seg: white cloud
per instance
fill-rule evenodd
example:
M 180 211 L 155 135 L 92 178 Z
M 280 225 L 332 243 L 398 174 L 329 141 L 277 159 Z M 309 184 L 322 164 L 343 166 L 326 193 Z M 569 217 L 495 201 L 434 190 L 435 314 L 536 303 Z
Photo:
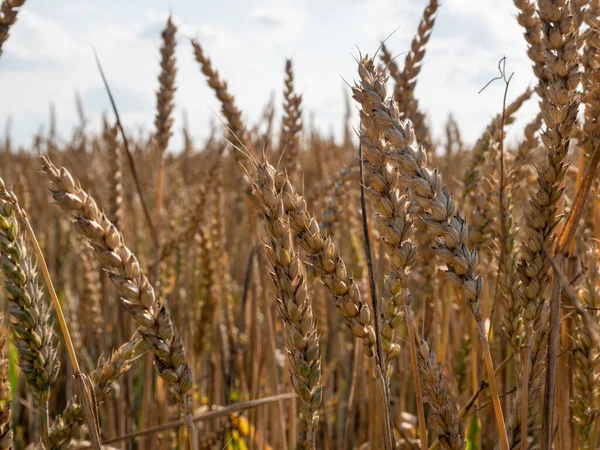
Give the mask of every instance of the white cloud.
M 11 32 L 11 37 L 5 47 L 7 51 L 22 60 L 36 60 L 40 59 L 59 64 L 66 64 L 74 57 L 82 55 L 85 51 L 84 46 L 79 43 L 61 26 L 55 22 L 47 20 L 34 13 L 24 9 L 18 15 L 18 24 Z
M 293 7 L 277 6 L 272 6 L 268 7 L 261 7 L 254 10 L 250 13 L 250 17 L 255 24 L 268 31 L 273 30 L 278 30 L 300 27 L 304 25 L 306 18 L 306 12 L 302 9 Z
M 178 33 L 175 129 L 180 130 L 182 110 L 188 111 L 192 131 L 198 139 L 207 135 L 213 110 L 219 111 L 220 107 L 193 57 L 188 38 L 197 37 L 230 89 L 248 122 L 257 121 L 272 92 L 276 92 L 276 106 L 281 102 L 284 59 L 293 56 L 297 88 L 304 96 L 305 124 L 313 111 L 319 128 L 328 131 L 331 126 L 340 131 L 344 110 L 342 77 L 349 82 L 356 78 L 355 44 L 364 52 L 373 53 L 383 38 L 399 27 L 387 42 L 390 50 L 397 54 L 407 51 L 428 0 L 308 0 L 304 2 L 261 0 L 232 0 L 229 4 L 211 3 L 201 9 L 193 0 L 177 0 L 172 10 Z M 15 138 L 19 143 L 29 143 L 40 122 L 46 120 L 49 102 L 57 104 L 61 132 L 68 135 L 76 120 L 73 97 L 75 91 L 81 92 L 93 123 L 99 125 L 101 112 L 110 110 L 94 61 L 91 46 L 96 46 L 126 123 L 131 126 L 137 123 L 152 127 L 159 66 L 160 33 L 170 12 L 157 0 L 131 0 L 122 8 L 115 9 L 116 0 L 103 2 L 54 0 L 55 9 L 35 1 L 21 13 L 0 60 L 1 86 L 0 123 L 13 114 Z M 516 11 L 512 3 L 505 0 L 451 0 L 440 7 L 417 87 L 420 104 L 429 114 L 435 132 L 441 135 L 447 114 L 453 111 L 467 140 L 474 141 L 500 106 L 502 86 L 495 85 L 481 95 L 476 93 L 496 72 L 498 58 L 508 56 L 507 68 L 516 72 L 511 87 L 511 96 L 517 96 L 531 82 L 532 76 L 522 32 L 515 19 Z M 78 20 L 72 20 L 76 3 Z

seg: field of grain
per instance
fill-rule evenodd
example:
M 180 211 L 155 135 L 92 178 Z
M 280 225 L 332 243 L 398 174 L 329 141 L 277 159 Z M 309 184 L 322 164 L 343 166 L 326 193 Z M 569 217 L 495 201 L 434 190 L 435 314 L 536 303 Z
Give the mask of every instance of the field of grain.
M 162 30 L 154 128 L 135 134 L 118 116 L 118 97 L 99 134 L 87 130 L 85 108 L 79 105 L 80 124 L 70 137 L 58 136 L 51 116 L 48 131 L 37 134 L 29 147 L 16 147 L 8 136 L 0 145 L 0 270 L 2 325 L 0 340 L 0 449 L 358 449 L 543 449 L 596 449 L 600 444 L 600 184 L 596 169 L 600 158 L 600 0 L 514 0 L 515 14 L 525 36 L 536 82 L 524 92 L 514 92 L 505 59 L 500 60 L 497 80 L 506 93 L 474 146 L 463 143 L 460 124 L 448 116 L 443 139 L 434 137 L 415 91 L 440 4 L 423 0 L 424 11 L 409 51 L 397 56 L 385 41 L 372 53 L 356 50 L 356 72 L 345 74 L 347 98 L 344 140 L 333 138 L 308 125 L 291 58 L 281 70 L 282 116 L 277 118 L 271 102 L 259 123 L 248 123 L 226 81 L 199 40 L 191 41 L 199 71 L 222 105 L 208 140 L 196 143 L 188 126 L 183 127 L 183 151 L 170 152 L 177 81 L 176 46 L 183 39 L 171 17 Z M 0 9 L 0 69 L 2 48 L 27 1 L 3 0 Z M 513 144 L 504 137 L 525 102 L 537 104 L 538 112 Z

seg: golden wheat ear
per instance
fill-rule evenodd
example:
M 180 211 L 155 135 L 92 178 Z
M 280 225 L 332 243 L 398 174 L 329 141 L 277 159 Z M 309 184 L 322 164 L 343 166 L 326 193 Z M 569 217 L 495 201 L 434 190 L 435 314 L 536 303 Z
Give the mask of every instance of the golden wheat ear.
M 2 47 L 9 36 L 10 27 L 16 23 L 18 13 L 25 3 L 25 0 L 3 0 L 3 1 L 0 7 L 0 57 L 2 54 Z

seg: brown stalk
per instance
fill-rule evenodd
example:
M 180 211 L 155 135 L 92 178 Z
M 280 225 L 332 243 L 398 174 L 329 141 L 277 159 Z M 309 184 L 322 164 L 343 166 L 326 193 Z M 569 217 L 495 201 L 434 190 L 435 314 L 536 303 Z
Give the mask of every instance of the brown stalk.
M 558 239 L 556 253 L 565 255 L 566 256 L 570 246 L 574 239 L 576 230 L 582 216 L 585 210 L 585 206 L 592 186 L 594 181 L 597 168 L 600 161 L 600 144 L 598 144 L 594 150 L 588 168 L 587 168 L 581 184 L 578 189 L 570 212 Z
M 122 125 L 115 101 L 109 86 L 96 51 L 94 49 L 94 54 L 97 66 L 106 89 L 114 113 L 116 118 L 117 125 L 121 133 L 125 151 L 130 168 L 146 221 L 151 233 L 151 236 L 156 246 L 157 240 L 157 234 L 144 198 L 135 162 L 132 154 L 129 149 L 129 145 L 125 131 Z
M 226 406 L 210 411 L 197 414 L 192 417 L 193 423 L 201 422 L 228 416 L 231 414 L 269 404 L 293 399 L 297 395 L 294 393 L 285 393 L 276 395 L 234 404 Z M 137 431 L 126 435 L 104 441 L 102 445 L 106 445 L 126 440 L 130 440 L 137 437 L 154 434 L 166 430 L 186 425 L 185 419 L 181 419 L 173 421 L 144 430 Z M 88 450 L 93 447 L 85 447 L 80 450 Z
M 542 448 L 549 449 L 553 448 L 555 399 L 556 395 L 556 375 L 559 345 L 560 339 L 560 311 L 561 289 L 561 282 L 560 277 L 554 276 L 552 281 L 552 291 L 550 299 L 549 317 L 550 317 L 547 355 L 546 382 L 543 403 L 542 432 Z M 557 256 L 555 263 L 558 269 L 561 270 L 564 262 L 564 258 L 562 254 Z
M 499 238 L 500 244 L 500 251 L 496 285 L 494 295 L 492 307 L 489 320 L 490 326 L 488 331 L 487 338 L 489 341 L 493 328 L 494 320 L 493 320 L 497 302 L 498 288 L 500 283 L 500 279 L 502 267 L 502 263 L 505 257 L 507 233 L 508 233 L 505 217 L 506 214 L 504 197 L 505 195 L 505 176 L 504 153 L 505 127 L 507 110 L 506 105 L 508 90 L 513 73 L 507 79 L 505 68 L 506 57 L 502 57 L 499 64 L 500 74 L 500 78 L 505 82 L 505 86 L 502 104 L 502 110 L 499 130 L 498 151 L 500 158 L 499 202 L 500 226 L 500 234 Z
M 545 248 L 542 248 L 554 271 L 558 276 L 567 299 L 570 301 L 571 305 L 575 310 L 583 319 L 584 322 L 590 333 L 595 345 L 600 349 L 600 327 L 596 321 L 587 310 L 584 305 L 581 304 L 576 293 L 571 286 L 571 283 L 562 270 L 555 258 L 553 258 L 549 251 Z

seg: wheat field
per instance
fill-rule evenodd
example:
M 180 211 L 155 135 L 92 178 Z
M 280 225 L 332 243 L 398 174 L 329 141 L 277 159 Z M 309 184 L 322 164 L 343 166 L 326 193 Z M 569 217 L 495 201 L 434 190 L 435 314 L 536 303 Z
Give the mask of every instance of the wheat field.
M 398 57 L 385 41 L 372 53 L 356 51 L 356 72 L 345 74 L 347 100 L 343 139 L 332 138 L 307 123 L 290 58 L 281 70 L 282 116 L 270 102 L 259 122 L 250 124 L 201 40 L 191 40 L 199 81 L 207 83 L 220 103 L 219 120 L 206 142 L 195 142 L 188 124 L 180 132 L 172 126 L 177 78 L 176 47 L 182 38 L 171 17 L 162 29 L 154 127 L 135 134 L 119 117 L 117 97 L 98 134 L 88 130 L 84 105 L 78 103 L 79 124 L 70 137 L 58 136 L 52 115 L 48 131 L 36 134 L 32 145 L 17 148 L 8 136 L 0 145 L 0 269 L 2 328 L 0 339 L 0 449 L 85 449 L 421 449 L 598 449 L 600 438 L 600 184 L 596 169 L 600 158 L 600 0 L 514 0 L 515 14 L 526 41 L 536 83 L 523 92 L 513 92 L 505 58 L 498 63 L 504 96 L 473 146 L 463 143 L 460 124 L 449 115 L 442 139 L 432 134 L 429 120 L 414 92 L 440 7 L 437 0 L 423 1 L 424 9 L 409 50 Z M 0 65 L 2 48 L 27 1 L 3 0 L 0 9 Z M 505 136 L 523 103 L 536 104 L 537 113 L 512 144 Z M 167 150 L 175 132 L 184 135 L 182 151 Z

